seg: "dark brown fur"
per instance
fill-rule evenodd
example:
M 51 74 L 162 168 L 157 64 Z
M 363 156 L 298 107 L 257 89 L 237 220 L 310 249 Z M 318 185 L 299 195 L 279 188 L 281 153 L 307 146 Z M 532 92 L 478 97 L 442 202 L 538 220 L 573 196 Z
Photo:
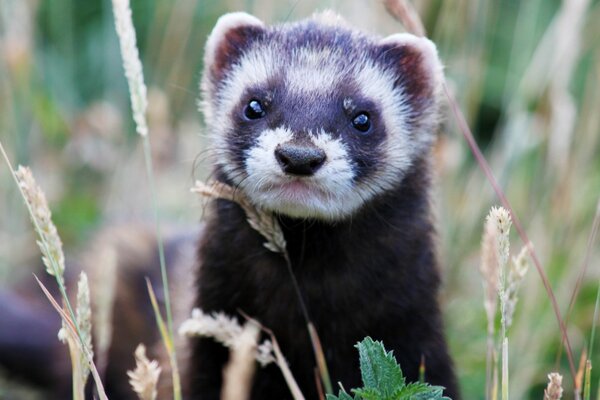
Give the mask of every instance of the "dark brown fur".
M 333 382 L 340 382 L 347 388 L 360 387 L 360 374 L 355 344 L 366 336 L 383 341 L 387 349 L 392 349 L 409 381 L 417 381 L 419 364 L 423 356 L 427 366 L 427 382 L 447 387 L 446 394 L 457 400 L 459 392 L 443 335 L 442 320 L 437 298 L 440 279 L 434 248 L 434 230 L 431 219 L 428 196 L 429 178 L 428 162 L 424 159 L 417 162 L 397 188 L 377 198 L 356 215 L 344 222 L 330 223 L 279 217 L 285 233 L 292 266 L 308 308 L 321 340 Z M 308 399 L 317 398 L 314 369 L 316 365 L 301 310 L 282 256 L 268 251 L 263 246 L 264 239 L 248 225 L 243 210 L 229 201 L 217 201 L 205 235 L 201 240 L 199 254 L 201 262 L 198 279 L 199 291 L 197 305 L 207 312 L 222 311 L 240 317 L 240 311 L 252 316 L 274 331 L 299 385 Z M 192 342 L 191 362 L 188 368 L 192 399 L 218 399 L 221 385 L 221 370 L 228 357 L 228 351 L 210 339 L 197 339 Z M 279 370 L 272 365 L 257 372 L 252 394 L 252 399 L 285 399 L 291 397 Z

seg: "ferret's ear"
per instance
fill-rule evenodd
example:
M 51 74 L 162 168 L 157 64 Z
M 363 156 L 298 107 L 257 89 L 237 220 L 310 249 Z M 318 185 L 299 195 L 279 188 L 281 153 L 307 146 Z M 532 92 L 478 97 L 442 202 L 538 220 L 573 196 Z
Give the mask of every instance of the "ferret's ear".
M 437 49 L 434 43 L 427 38 L 419 37 L 406 33 L 401 33 L 385 37 L 380 43 L 378 49 L 378 57 L 394 74 L 397 78 L 395 82 L 395 86 L 400 86 L 412 105 L 427 103 L 429 98 L 435 100 L 436 93 L 440 89 L 443 79 L 443 68 L 438 56 Z
M 208 38 L 205 49 L 205 73 L 210 75 L 211 80 L 216 81 L 221 80 L 224 75 L 232 65 L 236 63 L 251 43 L 259 37 L 264 30 L 264 23 L 255 17 L 243 12 L 227 13 L 220 17 Z

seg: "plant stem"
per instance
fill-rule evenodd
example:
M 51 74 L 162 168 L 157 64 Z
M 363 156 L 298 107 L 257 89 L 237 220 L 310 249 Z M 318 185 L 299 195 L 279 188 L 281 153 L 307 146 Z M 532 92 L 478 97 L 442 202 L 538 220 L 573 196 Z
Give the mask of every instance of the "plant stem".
M 505 336 L 503 340 L 502 349 L 502 400 L 508 400 L 509 398 L 508 388 L 509 388 L 508 364 L 508 338 Z
M 96 370 L 91 354 L 84 341 L 78 325 L 76 317 L 67 295 L 63 276 L 59 272 L 59 267 L 56 259 L 52 257 L 48 257 L 54 271 L 54 276 L 57 282 L 61 296 L 67 308 L 70 318 L 73 323 L 76 334 L 87 360 L 90 364 L 90 368 L 101 400 L 107 400 L 103 385 Z M 15 171 L 1 142 L 0 143 L 0 151 L 7 165 L 27 208 L 35 230 L 40 238 L 40 242 L 45 249 L 47 254 L 51 254 L 48 244 L 41 233 L 41 229 L 33 211 L 22 188 L 16 175 Z
M 172 374 L 173 394 L 175 400 L 181 400 L 181 387 L 175 347 L 173 344 L 174 332 L 169 286 L 161 227 L 155 184 L 154 172 L 149 134 L 144 135 L 140 135 L 142 139 L 145 165 L 153 211 L 154 211 L 155 229 L 158 250 L 159 256 L 159 260 L 167 321 L 167 327 L 166 331 L 170 344 L 168 344 L 163 334 L 163 340 L 168 351 Z
M 282 255 L 283 256 L 295 291 L 301 308 L 302 313 L 306 323 L 319 373 L 324 387 L 327 394 L 333 394 L 333 387 L 331 383 L 330 376 L 325 358 L 317 332 L 310 318 L 307 307 L 305 303 L 296 277 L 293 271 L 291 261 L 286 248 Z
M 588 359 L 586 363 L 585 377 L 584 392 L 584 400 L 590 400 L 591 386 L 591 368 L 592 368 L 590 359 Z
M 474 138 L 472 133 L 460 109 L 456 100 L 449 90 L 448 85 L 444 81 L 443 88 L 457 122 L 459 128 L 478 164 L 504 207 L 509 211 L 513 223 L 522 241 L 527 247 L 532 260 L 538 272 L 551 303 L 563 339 L 566 345 L 567 355 L 571 375 L 573 380 L 575 380 L 576 372 L 574 364 L 572 350 L 566 327 L 553 291 L 546 274 L 540 262 L 536 252 L 511 205 L 500 186 Z

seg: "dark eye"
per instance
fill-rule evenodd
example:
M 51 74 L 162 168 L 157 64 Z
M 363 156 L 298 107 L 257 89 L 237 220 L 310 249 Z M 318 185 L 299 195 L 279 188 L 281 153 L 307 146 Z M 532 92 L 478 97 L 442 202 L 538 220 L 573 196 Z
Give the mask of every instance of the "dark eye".
M 252 120 L 257 119 L 264 117 L 266 113 L 261 102 L 255 99 L 252 99 L 246 106 L 244 112 L 245 117 Z
M 364 112 L 360 112 L 362 113 L 357 114 L 352 121 L 352 124 L 354 128 L 362 132 L 367 132 L 369 129 L 371 125 L 370 119 L 368 114 Z

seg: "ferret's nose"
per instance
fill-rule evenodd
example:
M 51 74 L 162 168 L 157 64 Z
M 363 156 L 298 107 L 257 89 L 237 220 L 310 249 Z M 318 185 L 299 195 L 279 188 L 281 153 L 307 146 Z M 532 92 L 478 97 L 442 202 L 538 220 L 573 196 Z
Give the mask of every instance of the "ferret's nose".
M 323 150 L 311 143 L 297 143 L 292 141 L 277 145 L 275 152 L 275 157 L 284 172 L 291 175 L 308 176 L 313 175 L 324 163 L 326 159 L 326 154 Z

